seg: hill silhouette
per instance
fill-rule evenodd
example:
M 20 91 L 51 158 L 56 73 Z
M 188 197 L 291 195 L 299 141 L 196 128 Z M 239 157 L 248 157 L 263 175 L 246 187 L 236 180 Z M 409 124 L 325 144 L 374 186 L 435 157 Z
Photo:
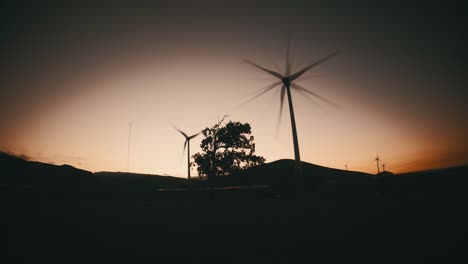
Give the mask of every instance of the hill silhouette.
M 155 191 L 159 189 L 174 188 L 188 188 L 190 182 L 196 182 L 197 181 L 192 180 L 189 182 L 187 179 L 177 177 L 148 174 L 129 173 L 123 172 L 96 172 L 94 175 L 103 188 L 107 190 L 122 191 L 130 190 L 147 191 Z
M 21 158 L 0 151 L 0 167 L 3 173 L 0 179 L 0 184 L 9 186 L 9 188 L 31 189 L 32 188 L 51 191 L 52 190 L 59 191 L 57 190 L 84 189 L 89 188 L 94 182 L 94 177 L 93 173 L 85 170 L 78 169 L 69 165 L 55 165 L 46 163 L 31 161 L 27 161 Z
M 221 185 L 270 185 L 274 187 L 275 192 L 286 194 L 290 191 L 294 189 L 294 177 L 292 177 L 294 170 L 294 160 L 286 159 L 282 159 L 254 167 L 236 175 L 221 177 L 217 178 L 217 183 Z M 373 179 L 373 175 L 367 173 L 352 171 L 346 171 L 317 165 L 305 162 L 302 162 L 302 167 L 305 189 L 306 192 L 325 192 L 351 184 L 356 185 L 360 188 L 367 185 Z M 358 189 L 353 190 L 358 192 Z
M 74 191 L 151 192 L 161 189 L 200 188 L 207 187 L 205 182 L 195 178 L 191 180 L 176 177 L 145 174 L 118 172 L 98 172 L 94 173 L 67 165 L 56 165 L 32 161 L 27 161 L 20 157 L 0 152 L 0 165 L 3 172 L 0 178 L 0 184 L 11 188 L 30 189 L 37 191 Z M 324 196 L 331 195 L 343 197 L 357 197 L 382 194 L 389 195 L 403 194 L 413 196 L 445 193 L 450 196 L 460 194 L 462 186 L 467 186 L 468 166 L 424 171 L 400 174 L 385 174 L 375 175 L 361 172 L 340 170 L 302 162 L 304 182 L 306 192 Z M 219 187 L 234 186 L 271 186 L 272 191 L 279 194 L 289 194 L 294 188 L 294 178 L 292 177 L 294 168 L 294 160 L 282 159 L 254 167 L 234 175 L 217 177 L 215 185 Z
M 146 191 L 155 190 L 158 188 L 184 188 L 188 186 L 188 182 L 186 179 L 169 176 L 164 176 L 144 174 L 117 172 L 98 172 L 94 173 L 65 164 L 59 165 L 33 161 L 28 161 L 21 157 L 2 152 L 0 152 L 0 166 L 2 173 L 0 179 L 0 185 L 7 186 L 11 189 L 16 189 L 40 191 L 52 191 L 56 192 L 65 191 L 83 191 L 88 192 L 93 191 Z
M 346 171 L 317 165 L 305 162 L 302 162 L 302 167 L 305 184 L 319 184 L 337 181 L 345 181 L 354 180 L 352 181 L 366 180 L 373 175 L 367 173 L 352 171 Z M 292 178 L 290 176 L 294 169 L 294 160 L 288 159 L 281 159 L 252 168 L 247 171 L 247 175 L 251 177 L 254 182 L 258 181 L 264 183 L 268 182 L 272 184 L 276 181 L 287 182 Z

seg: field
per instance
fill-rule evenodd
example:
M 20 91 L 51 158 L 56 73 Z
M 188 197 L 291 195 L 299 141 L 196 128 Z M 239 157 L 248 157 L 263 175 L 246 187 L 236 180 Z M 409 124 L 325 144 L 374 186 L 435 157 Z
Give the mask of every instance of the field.
M 177 199 L 173 197 L 97 197 L 57 197 L 37 194 L 21 195 L 10 194 L 8 198 L 11 222 L 8 228 L 8 247 L 10 263 L 45 260 L 63 263 L 103 262 L 108 263 L 153 263 L 163 259 L 200 261 L 243 262 L 247 260 L 285 260 L 300 259 L 338 262 L 367 259 L 379 262 L 424 262 L 436 259 L 443 261 L 464 257 L 466 242 L 466 200 L 451 200 L 436 196 L 430 200 L 397 200 L 380 197 L 373 199 L 336 199 L 311 195 L 300 198 L 289 197 L 271 198 L 242 198 L 240 193 L 232 193 L 214 201 L 200 197 L 196 199 Z

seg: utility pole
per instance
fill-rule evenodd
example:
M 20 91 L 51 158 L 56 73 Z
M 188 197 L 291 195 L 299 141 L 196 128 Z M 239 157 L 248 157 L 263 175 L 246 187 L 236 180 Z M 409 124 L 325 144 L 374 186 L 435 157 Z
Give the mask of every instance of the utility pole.
M 130 165 L 129 167 L 130 163 L 130 154 L 131 132 L 132 123 L 130 121 L 129 126 L 128 141 L 128 145 L 127 162 L 127 174 L 129 174 L 130 170 L 129 171 Z

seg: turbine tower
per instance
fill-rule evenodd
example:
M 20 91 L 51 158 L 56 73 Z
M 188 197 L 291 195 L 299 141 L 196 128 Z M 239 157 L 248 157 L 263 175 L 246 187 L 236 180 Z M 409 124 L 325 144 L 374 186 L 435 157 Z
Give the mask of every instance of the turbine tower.
M 189 180 L 191 179 L 190 170 L 190 140 L 194 138 L 200 134 L 202 132 L 199 132 L 191 136 L 189 136 L 185 133 L 177 128 L 178 127 L 173 126 L 178 132 L 182 134 L 185 138 L 186 139 L 184 145 L 183 152 L 184 154 L 186 147 L 187 149 L 187 157 L 188 167 L 187 176 Z
M 312 68 L 317 66 L 337 55 L 337 52 L 334 52 L 329 55 L 324 57 L 304 68 L 296 72 L 292 73 L 291 72 L 292 65 L 290 55 L 290 41 L 288 41 L 284 75 L 274 71 L 263 67 L 249 60 L 244 60 L 244 62 L 280 80 L 264 88 L 255 96 L 246 102 L 251 101 L 281 85 L 279 121 L 281 118 L 285 94 L 287 94 L 292 132 L 295 158 L 295 176 L 298 192 L 301 194 L 303 185 L 303 180 L 299 147 L 297 131 L 292 99 L 291 93 L 291 89 L 301 94 L 310 100 L 313 100 L 307 95 L 310 95 L 320 100 L 333 106 L 337 105 L 321 96 L 320 95 L 305 88 L 294 82 L 305 73 Z

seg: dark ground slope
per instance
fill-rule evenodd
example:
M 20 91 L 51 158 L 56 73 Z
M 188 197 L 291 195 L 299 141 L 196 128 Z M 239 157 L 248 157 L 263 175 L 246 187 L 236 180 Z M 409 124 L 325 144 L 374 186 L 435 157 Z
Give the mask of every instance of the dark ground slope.
M 0 152 L 0 169 L 2 172 L 0 176 L 0 183 L 4 189 L 8 188 L 10 190 L 37 192 L 74 193 L 90 194 L 98 192 L 148 192 L 153 191 L 159 188 L 184 188 L 188 186 L 188 180 L 169 176 L 149 175 L 132 173 L 116 172 L 100 172 L 94 173 L 76 168 L 69 165 L 57 165 L 31 161 L 27 161 L 19 157 Z
M 95 176 L 99 184 L 99 193 L 107 193 L 110 195 L 151 195 L 159 189 L 188 188 L 191 182 L 194 187 L 198 181 L 191 180 L 190 182 L 186 179 L 169 176 L 165 176 L 141 174 L 120 172 L 96 172 Z
M 352 171 L 346 171 L 325 167 L 303 162 L 302 165 L 303 175 L 306 192 L 335 193 L 339 191 L 356 194 L 369 191 L 374 183 L 374 179 L 373 175 L 365 173 Z M 294 161 L 284 159 L 261 165 L 250 169 L 240 175 L 230 176 L 218 179 L 217 183 L 221 185 L 272 185 L 276 193 L 288 195 L 295 189 L 294 168 Z
M 0 180 L 0 184 L 7 186 L 10 190 L 15 189 L 32 189 L 46 191 L 61 191 L 84 190 L 93 187 L 95 182 L 93 173 L 83 170 L 75 168 L 69 165 L 56 165 L 38 162 L 32 162 L 4 153 L 0 152 L 0 167 L 1 173 Z

